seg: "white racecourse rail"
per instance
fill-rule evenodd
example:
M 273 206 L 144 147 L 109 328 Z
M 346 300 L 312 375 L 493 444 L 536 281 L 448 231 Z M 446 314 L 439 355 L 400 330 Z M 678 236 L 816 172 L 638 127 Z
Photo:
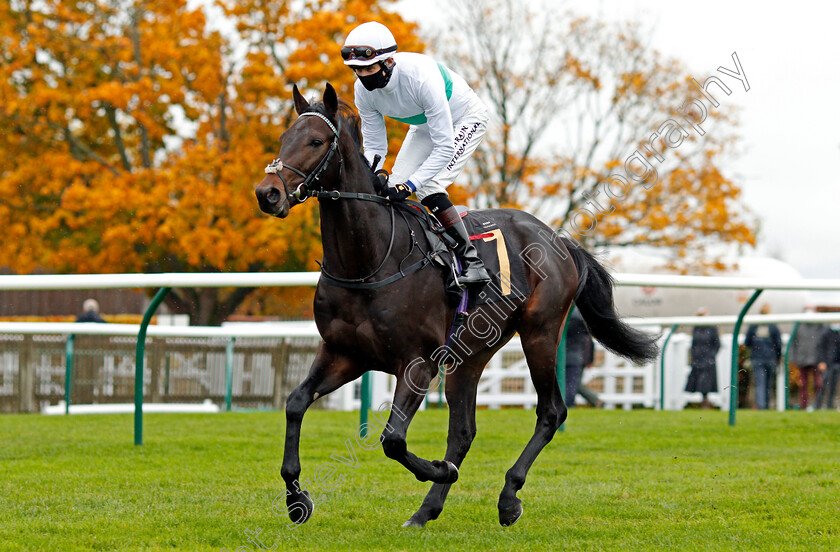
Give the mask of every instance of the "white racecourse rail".
M 0 289 L 76 289 L 196 287 L 311 286 L 318 284 L 319 273 L 199 273 L 0 276 Z M 620 358 L 600 349 L 598 366 L 585 370 L 583 378 L 584 385 L 600 379 L 602 390 L 599 397 L 608 408 L 658 407 L 660 403 L 659 361 L 643 366 L 635 366 Z M 536 400 L 518 338 L 513 338 L 490 362 L 479 385 L 478 404 L 491 408 L 514 406 L 534 407 Z M 796 280 L 782 281 L 771 279 L 633 274 L 615 274 L 616 285 L 713 289 L 840 290 L 840 280 Z M 234 325 L 220 328 L 149 326 L 149 336 L 318 337 L 314 323 L 292 323 L 255 328 L 252 324 L 238 328 Z M 688 371 L 687 359 L 690 337 L 680 333 L 670 338 L 665 356 L 664 408 L 679 409 L 700 398 L 683 392 Z M 53 324 L 40 323 L 0 323 L 0 333 L 138 335 L 138 325 Z M 709 316 L 629 320 L 634 324 L 650 327 L 655 334 L 662 328 L 674 325 L 714 325 L 735 323 L 735 316 Z M 724 335 L 718 357 L 718 380 L 720 392 L 709 397 L 724 410 L 729 403 L 730 364 L 732 339 Z M 831 322 L 840 321 L 840 314 L 819 315 L 746 316 L 744 323 L 808 321 Z M 374 407 L 393 397 L 394 377 L 375 372 L 372 382 Z M 330 406 L 342 409 L 356 409 L 360 407 L 357 381 L 334 393 Z M 783 391 L 783 373 L 779 370 L 779 391 Z M 437 391 L 430 393 L 431 402 L 437 401 Z
M 607 409 L 640 407 L 659 408 L 662 403 L 666 410 L 680 410 L 690 403 L 700 403 L 702 396 L 698 393 L 688 393 L 684 391 L 690 369 L 689 360 L 691 336 L 687 334 L 676 334 L 669 340 L 665 354 L 665 385 L 663 390 L 660 380 L 661 356 L 653 363 L 638 366 L 604 349 L 596 342 L 596 364 L 583 372 L 582 381 L 584 385 L 597 384 L 599 398 Z M 478 388 L 477 405 L 494 409 L 509 406 L 535 407 L 537 396 L 532 385 L 519 338 L 514 336 L 492 359 L 483 373 Z M 729 409 L 732 338 L 731 334 L 721 335 L 721 347 L 717 355 L 717 375 L 719 392 L 709 395 L 710 402 L 723 410 Z M 655 333 L 676 324 L 682 326 L 711 325 L 733 325 L 737 316 L 688 316 L 627 320 L 634 325 L 644 327 Z M 840 313 L 819 314 L 751 315 L 744 318 L 744 324 L 806 322 L 828 323 L 840 321 Z M 375 373 L 372 386 L 374 407 L 393 398 L 396 379 L 386 374 Z M 337 391 L 331 404 L 335 408 L 345 410 L 358 410 L 360 406 L 358 383 L 353 383 Z M 785 382 L 783 369 L 777 370 L 776 397 L 785 395 Z M 432 409 L 439 398 L 439 394 L 434 382 L 428 398 Z M 786 406 L 784 401 L 777 401 L 777 409 L 783 410 Z M 658 341 L 661 349 L 666 337 L 662 334 Z M 782 345 L 786 346 L 789 335 L 784 333 Z M 586 404 L 578 394 L 576 404 Z M 742 345 L 744 337 L 743 332 L 738 339 Z M 664 392 L 664 401 L 660 401 L 660 392 Z

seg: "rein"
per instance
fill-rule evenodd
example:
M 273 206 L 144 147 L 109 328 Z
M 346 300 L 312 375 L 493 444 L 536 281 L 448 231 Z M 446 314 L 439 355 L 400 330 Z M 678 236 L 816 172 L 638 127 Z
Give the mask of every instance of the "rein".
M 342 278 L 329 273 L 322 263 L 318 263 L 321 269 L 323 279 L 326 283 L 339 287 L 353 289 L 375 289 L 397 281 L 416 271 L 421 269 L 432 262 L 431 256 L 420 248 L 414 233 L 401 209 L 400 214 L 410 231 L 412 246 L 408 253 L 399 263 L 399 272 L 383 280 L 372 282 L 364 282 L 379 273 L 391 256 L 396 234 L 395 215 L 395 206 L 389 199 L 369 193 L 345 192 L 334 190 L 313 189 L 312 184 L 320 179 L 337 151 L 339 159 L 339 180 L 343 169 L 343 160 L 338 146 L 340 123 L 338 128 L 323 114 L 309 110 L 298 117 L 315 116 L 323 120 L 334 134 L 329 150 L 314 169 L 308 175 L 278 159 L 274 160 L 265 167 L 265 173 L 278 175 L 286 189 L 287 183 L 281 172 L 285 168 L 305 179 L 291 195 L 300 203 L 311 197 L 323 200 L 353 199 L 373 202 L 390 207 L 391 221 L 391 233 L 388 249 L 382 261 L 374 271 L 362 278 Z M 414 252 L 416 247 L 424 254 L 421 260 L 404 269 L 402 267 L 403 262 Z M 428 215 L 422 207 L 420 213 L 412 213 L 418 216 L 422 213 Z M 406 202 L 413 206 L 412 211 L 418 206 L 411 202 Z
M 312 111 L 302 113 L 299 117 L 310 116 L 317 116 L 325 122 L 333 133 L 335 138 L 331 143 L 330 148 L 312 172 L 307 175 L 298 169 L 291 166 L 278 159 L 274 160 L 265 167 L 264 172 L 268 174 L 276 174 L 286 187 L 286 181 L 280 172 L 285 168 L 305 179 L 291 195 L 301 203 L 310 197 L 320 199 L 358 199 L 372 201 L 386 205 L 391 205 L 389 200 L 377 195 L 364 193 L 342 192 L 335 190 L 312 189 L 312 184 L 319 180 L 335 153 L 339 152 L 340 174 L 343 166 L 343 160 L 338 147 L 340 123 L 338 129 L 325 115 Z
M 338 277 L 329 273 L 320 262 L 322 278 L 326 283 L 339 287 L 350 289 L 361 289 L 370 290 L 379 288 L 397 281 L 423 268 L 433 261 L 431 255 L 420 247 L 415 232 L 411 228 L 403 209 L 398 210 L 410 232 L 412 247 L 399 263 L 399 271 L 383 280 L 372 282 L 363 281 L 375 276 L 384 266 L 390 257 L 395 237 L 395 230 L 394 217 L 395 205 L 390 203 L 391 213 L 391 236 L 388 250 L 382 262 L 376 270 L 364 277 L 352 279 Z M 423 258 L 403 270 L 402 266 L 406 259 L 413 253 L 416 248 L 423 254 Z M 348 199 L 368 199 L 362 197 L 354 198 L 343 196 Z M 380 199 L 379 196 L 370 196 Z

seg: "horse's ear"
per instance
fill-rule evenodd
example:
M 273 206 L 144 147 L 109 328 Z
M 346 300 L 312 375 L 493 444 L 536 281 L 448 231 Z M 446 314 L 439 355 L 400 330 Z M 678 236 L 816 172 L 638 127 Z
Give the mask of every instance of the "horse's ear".
M 338 100 L 337 95 L 335 90 L 330 83 L 327 83 L 323 98 L 324 105 L 330 118 L 335 118 L 338 108 Z
M 299 115 L 306 111 L 310 106 L 309 102 L 301 95 L 298 88 L 296 84 L 293 87 L 293 98 L 296 112 Z

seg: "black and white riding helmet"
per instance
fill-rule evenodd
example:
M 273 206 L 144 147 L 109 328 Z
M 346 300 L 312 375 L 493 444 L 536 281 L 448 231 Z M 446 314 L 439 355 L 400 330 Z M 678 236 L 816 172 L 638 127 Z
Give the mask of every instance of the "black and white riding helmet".
M 397 43 L 391 31 L 383 24 L 376 22 L 366 22 L 356 27 L 349 33 L 341 50 L 341 54 L 345 64 L 349 66 L 368 66 L 389 59 L 397 50 Z

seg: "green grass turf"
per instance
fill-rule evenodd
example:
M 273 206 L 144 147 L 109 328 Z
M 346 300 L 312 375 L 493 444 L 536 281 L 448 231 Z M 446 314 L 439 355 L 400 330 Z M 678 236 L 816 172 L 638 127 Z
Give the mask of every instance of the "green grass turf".
M 358 467 L 336 464 L 332 491 L 309 485 L 314 495 L 326 497 L 309 522 L 292 530 L 287 519 L 272 513 L 272 499 L 284 490 L 279 476 L 284 426 L 283 413 L 235 413 L 211 415 L 146 415 L 144 446 L 133 446 L 133 417 L 121 415 L 57 417 L 0 415 L 0 550 L 216 550 L 258 550 L 244 533 L 262 528 L 261 541 L 279 550 L 696 550 L 836 551 L 840 549 L 840 419 L 838 412 L 739 412 L 737 427 L 728 427 L 726 413 L 694 410 L 679 412 L 577 410 L 535 463 L 520 495 L 525 515 L 510 529 L 498 526 L 496 504 L 506 471 L 524 447 L 534 427 L 533 410 L 478 411 L 478 434 L 440 518 L 421 530 L 400 527 L 420 504 L 428 487 L 377 450 L 364 451 L 353 438 L 359 414 L 311 410 L 304 420 L 301 454 L 304 479 L 313 479 L 316 468 L 330 460 L 331 453 L 347 457 L 347 438 L 357 457 Z M 418 455 L 437 460 L 445 449 L 446 411 L 419 412 L 409 432 L 409 448 Z

